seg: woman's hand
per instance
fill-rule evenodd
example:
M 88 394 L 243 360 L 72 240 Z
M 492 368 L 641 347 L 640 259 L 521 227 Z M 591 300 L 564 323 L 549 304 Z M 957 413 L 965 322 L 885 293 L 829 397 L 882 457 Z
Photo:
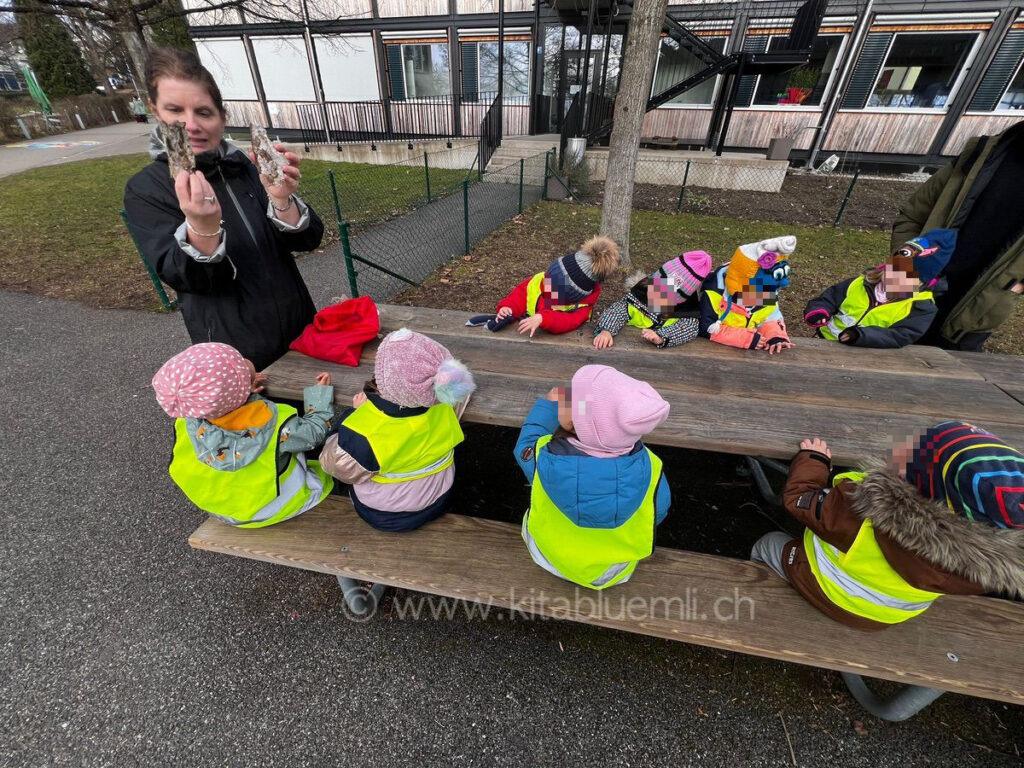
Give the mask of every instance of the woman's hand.
M 261 174 L 260 179 L 275 209 L 281 209 L 291 205 L 291 196 L 297 193 L 299 180 L 302 176 L 299 169 L 300 157 L 294 153 L 286 150 L 283 144 L 275 144 L 275 149 L 283 155 L 287 163 L 282 169 L 283 177 L 279 183 L 275 184 L 267 177 Z M 250 151 L 248 156 L 258 168 L 254 153 Z M 283 211 L 277 210 L 280 215 Z
M 179 206 L 186 219 L 189 243 L 208 255 L 215 250 L 220 241 L 220 230 L 222 215 L 221 208 L 211 185 L 200 171 L 189 173 L 183 170 L 176 177 L 174 185 Z

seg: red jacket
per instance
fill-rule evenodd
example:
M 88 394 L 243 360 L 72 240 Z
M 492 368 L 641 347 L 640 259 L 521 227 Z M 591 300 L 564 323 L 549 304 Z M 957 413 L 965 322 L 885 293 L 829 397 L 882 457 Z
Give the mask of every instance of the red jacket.
M 601 292 L 601 285 L 597 284 L 594 291 L 575 304 L 578 308 L 571 311 L 550 309 L 554 303 L 548 292 L 542 291 L 538 300 L 537 312 L 542 316 L 541 329 L 552 334 L 561 334 L 575 330 L 588 321 Z M 517 285 L 510 293 L 497 304 L 496 311 L 504 307 L 511 308 L 514 318 L 519 319 L 527 317 L 527 286 L 534 276 L 530 276 Z

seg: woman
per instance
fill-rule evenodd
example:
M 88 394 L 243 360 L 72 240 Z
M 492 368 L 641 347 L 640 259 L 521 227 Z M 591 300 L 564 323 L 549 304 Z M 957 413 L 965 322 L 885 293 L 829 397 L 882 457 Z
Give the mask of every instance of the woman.
M 286 151 L 285 179 L 277 186 L 259 174 L 250 156 L 223 140 L 226 114 L 218 86 L 194 53 L 173 49 L 153 50 L 147 68 L 147 87 L 153 113 L 163 122 L 184 122 L 196 160 L 196 172 L 170 177 L 166 152 L 157 129 L 153 131 L 151 147 L 153 162 L 128 181 L 124 201 L 128 224 L 145 258 L 165 283 L 177 291 L 184 321 L 193 343 L 216 341 L 229 344 L 261 369 L 280 357 L 313 317 L 315 308 L 291 253 L 311 250 L 321 243 L 324 227 L 316 213 L 295 195 L 300 175 L 298 156 Z

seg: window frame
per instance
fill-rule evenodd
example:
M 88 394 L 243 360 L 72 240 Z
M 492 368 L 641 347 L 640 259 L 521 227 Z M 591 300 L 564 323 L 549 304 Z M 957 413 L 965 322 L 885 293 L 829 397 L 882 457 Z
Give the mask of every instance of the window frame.
M 721 73 L 714 76 L 714 83 L 711 94 L 710 101 L 702 103 L 695 103 L 691 104 L 666 102 L 655 109 L 691 109 L 706 110 L 712 108 L 718 98 L 724 77 Z M 660 62 L 661 41 L 669 37 L 666 35 L 659 38 L 658 49 L 655 59 L 655 67 L 652 77 L 649 98 L 655 95 L 654 86 L 657 79 L 658 69 Z M 725 55 L 728 51 L 732 36 L 728 30 L 722 30 L 722 34 L 715 34 L 707 36 L 713 39 L 723 39 L 722 54 Z
M 974 40 L 950 88 L 945 104 L 941 107 L 894 107 L 866 104 L 864 108 L 856 111 L 868 111 L 885 113 L 946 114 L 959 92 L 967 73 L 972 67 L 979 48 L 988 32 L 977 30 L 962 30 L 909 31 L 905 32 L 894 32 L 868 95 L 868 103 L 875 92 L 893 48 L 900 36 L 920 36 L 957 35 L 970 34 L 974 35 Z
M 412 103 L 423 102 L 436 99 L 451 99 L 454 92 L 451 44 L 447 37 L 438 37 L 436 41 L 407 43 L 397 43 L 400 49 L 400 58 L 402 62 L 402 80 L 405 97 L 400 103 Z M 448 93 L 437 96 L 422 96 L 409 97 L 409 93 L 405 63 L 404 51 L 406 47 L 424 46 L 443 45 L 448 48 L 448 70 L 447 74 L 448 86 Z
M 526 46 L 527 56 L 527 77 L 526 81 L 527 89 L 527 93 L 522 96 L 515 96 L 513 99 L 529 101 L 529 91 L 532 80 L 532 44 L 530 40 L 511 40 L 505 39 L 505 45 L 514 44 L 522 44 Z M 477 93 L 487 93 L 491 91 L 482 88 L 481 79 L 482 69 L 480 66 L 481 57 L 480 52 L 480 46 L 487 44 L 492 44 L 497 45 L 499 41 L 496 37 L 494 40 L 478 40 L 474 42 L 477 47 Z M 509 101 L 507 93 L 502 103 L 516 105 L 519 101 Z
M 1013 74 L 1010 78 L 1005 89 L 1002 92 L 995 108 L 989 112 L 976 112 L 971 114 L 994 114 L 1008 116 L 1024 116 L 1024 106 L 1020 109 L 1004 108 L 1000 108 L 999 105 L 1006 96 L 1014 82 L 1024 71 L 1024 55 L 1022 55 Z
M 758 74 L 752 91 L 751 104 L 746 107 L 739 107 L 735 109 L 764 111 L 823 112 L 825 104 L 831 96 L 831 92 L 836 83 L 837 70 L 840 70 L 850 42 L 851 34 L 847 32 L 830 32 L 816 35 L 816 37 L 842 37 L 836 57 L 835 64 L 830 72 L 824 89 L 822 93 L 822 103 L 817 105 L 804 105 L 770 104 L 760 105 L 753 103 L 756 97 L 764 74 Z M 786 37 L 786 35 L 774 34 L 768 36 L 766 51 L 770 50 L 770 45 L 773 38 L 778 37 Z

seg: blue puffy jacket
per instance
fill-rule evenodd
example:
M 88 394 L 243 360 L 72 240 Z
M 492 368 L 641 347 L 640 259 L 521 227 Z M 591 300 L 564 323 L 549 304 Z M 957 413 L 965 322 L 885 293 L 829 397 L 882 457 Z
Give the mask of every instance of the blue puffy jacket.
M 651 476 L 650 457 L 639 440 L 630 453 L 619 457 L 601 458 L 587 455 L 564 439 L 554 438 L 541 452 L 539 459 L 539 475 L 546 491 L 558 508 L 577 526 L 589 528 L 614 528 L 626 521 L 640 507 Z M 515 447 L 515 458 L 531 485 L 538 459 L 534 454 L 536 443 L 542 436 L 554 434 L 558 427 L 557 403 L 539 398 L 526 418 Z M 660 524 L 666 516 L 671 502 L 670 490 L 663 472 L 655 494 L 656 523 Z

